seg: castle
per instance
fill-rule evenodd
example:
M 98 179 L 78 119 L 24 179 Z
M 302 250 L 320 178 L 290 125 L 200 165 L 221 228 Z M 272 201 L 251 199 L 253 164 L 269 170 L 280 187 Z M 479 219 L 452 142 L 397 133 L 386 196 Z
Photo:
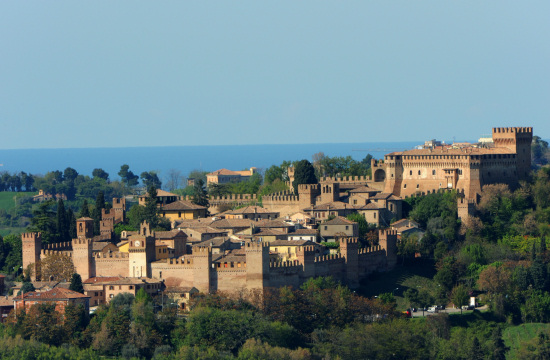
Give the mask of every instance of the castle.
M 372 161 L 372 169 L 374 180 L 378 182 L 384 183 L 384 192 L 390 192 L 397 196 L 405 197 L 417 194 L 429 194 L 443 189 L 450 190 L 456 190 L 464 195 L 468 199 L 476 199 L 477 195 L 481 194 L 482 187 L 487 184 L 502 183 L 514 185 L 528 177 L 531 165 L 531 145 L 533 134 L 533 127 L 492 128 L 492 143 L 468 144 L 461 144 L 445 146 L 433 146 L 425 148 L 387 154 L 382 161 Z
M 77 220 L 77 237 L 70 242 L 42 246 L 40 233 L 22 233 L 23 259 L 23 268 L 32 268 L 33 280 L 40 279 L 40 260 L 52 255 L 61 254 L 71 258 L 77 273 L 85 280 L 95 277 L 119 276 L 124 277 L 151 278 L 163 281 L 167 288 L 187 288 L 194 287 L 202 292 L 209 293 L 219 291 L 231 292 L 240 291 L 260 291 L 268 287 L 291 286 L 297 287 L 309 278 L 317 276 L 331 276 L 352 287 L 358 286 L 360 279 L 369 273 L 393 268 L 397 260 L 397 233 L 393 230 L 381 230 L 379 236 L 379 245 L 370 248 L 360 249 L 356 238 L 340 238 L 340 254 L 317 256 L 314 246 L 303 246 L 296 250 L 296 260 L 283 262 L 270 259 L 269 244 L 255 241 L 243 241 L 240 249 L 213 255 L 211 246 L 193 246 L 190 254 L 186 254 L 186 236 L 174 237 L 178 243 L 172 245 L 174 249 L 181 249 L 170 257 L 158 256 L 163 247 L 154 231 L 151 231 L 147 223 L 143 223 L 137 234 L 129 235 L 128 252 L 105 252 L 94 250 L 96 242 L 93 238 L 93 219 L 81 218 Z

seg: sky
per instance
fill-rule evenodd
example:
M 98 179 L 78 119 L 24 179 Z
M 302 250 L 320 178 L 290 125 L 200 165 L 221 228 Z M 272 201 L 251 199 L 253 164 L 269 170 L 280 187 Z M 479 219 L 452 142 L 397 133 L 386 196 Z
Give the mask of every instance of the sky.
M 533 126 L 535 135 L 550 139 L 550 1 L 366 1 L 282 1 L 70 1 L 4 1 L 0 3 L 0 149 L 259 144 L 339 143 L 440 139 L 475 140 L 498 126 Z

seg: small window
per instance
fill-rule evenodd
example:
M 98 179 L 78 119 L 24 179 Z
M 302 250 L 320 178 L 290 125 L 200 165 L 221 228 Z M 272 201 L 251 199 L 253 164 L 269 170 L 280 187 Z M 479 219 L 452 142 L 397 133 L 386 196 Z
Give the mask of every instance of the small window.
M 349 226 L 345 226 L 345 229 L 348 230 L 349 228 Z
M 323 230 L 327 230 L 328 228 L 328 226 L 323 227 L 326 228 Z
M 114 294 L 110 294 L 110 296 L 108 297 L 113 298 L 114 296 Z
M 411 169 L 410 174 L 412 177 L 412 171 Z
M 421 171 L 419 169 L 418 174 L 419 175 L 421 175 Z
M 374 215 L 374 219 L 376 219 L 376 212 L 374 212 L 373 215 Z
M 436 175 L 436 173 L 435 169 L 433 170 L 432 171 L 432 175 Z
M 114 290 L 114 286 L 109 286 L 109 290 Z
M 404 184 L 404 188 L 407 188 L 407 184 Z

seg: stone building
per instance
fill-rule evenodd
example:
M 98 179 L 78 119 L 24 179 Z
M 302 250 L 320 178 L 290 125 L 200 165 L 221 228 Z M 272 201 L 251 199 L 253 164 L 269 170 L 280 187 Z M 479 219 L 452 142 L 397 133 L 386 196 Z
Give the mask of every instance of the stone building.
M 418 193 L 423 194 L 429 194 L 443 189 L 448 190 L 456 190 L 463 194 L 468 199 L 475 199 L 481 192 L 482 187 L 487 184 L 504 183 L 513 186 L 528 176 L 531 164 L 531 146 L 533 131 L 531 127 L 492 128 L 492 143 L 448 145 L 390 153 L 385 156 L 383 161 L 372 161 L 372 169 L 375 181 L 384 182 L 384 192 L 393 194 L 400 197 L 407 197 Z

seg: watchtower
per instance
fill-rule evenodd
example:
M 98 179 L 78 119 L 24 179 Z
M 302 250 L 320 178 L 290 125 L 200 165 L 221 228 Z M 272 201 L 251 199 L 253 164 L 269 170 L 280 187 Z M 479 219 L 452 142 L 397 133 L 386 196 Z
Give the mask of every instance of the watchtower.
M 307 245 L 305 246 L 301 246 L 296 249 L 296 256 L 298 261 L 303 267 L 303 277 L 306 279 L 315 276 L 315 247 L 312 245 Z
M 474 215 L 476 205 L 475 200 L 476 199 L 468 199 L 461 197 L 460 196 L 457 200 L 457 217 L 463 221 L 470 216 Z
M 193 286 L 197 288 L 201 292 L 206 293 L 210 293 L 211 288 L 210 274 L 212 267 L 212 250 L 210 246 L 195 246 L 192 251 L 193 259 L 193 274 L 194 278 L 193 282 Z
M 95 269 L 92 265 L 93 240 L 89 238 L 81 237 L 72 240 L 72 244 L 73 254 L 72 258 L 76 273 L 80 275 L 83 281 L 90 278 L 95 276 Z
M 87 238 L 91 239 L 93 236 L 93 222 L 94 220 L 88 217 L 84 217 L 77 219 L 76 223 L 77 229 L 77 237 L 80 238 Z
M 319 184 L 299 184 L 298 187 L 299 204 L 300 210 L 311 207 L 311 206 L 315 205 L 315 201 L 316 197 L 320 194 Z
M 385 180 L 385 185 L 384 192 L 388 193 L 399 194 L 401 187 L 403 179 L 403 163 L 402 156 L 395 153 L 391 153 L 386 155 L 385 154 L 384 162 L 385 174 L 383 175 Z M 376 172 L 380 170 L 376 170 L 374 176 L 376 182 L 377 176 Z
M 25 271 L 30 265 L 31 271 L 31 280 L 35 281 L 40 278 L 39 269 L 37 265 L 39 261 L 42 248 L 42 242 L 41 233 L 24 233 L 21 235 L 22 241 L 22 266 Z
M 518 179 L 523 180 L 528 177 L 531 166 L 531 146 L 533 134 L 533 127 L 500 127 L 492 129 L 492 136 L 495 147 L 502 147 L 510 149 L 516 153 Z
M 338 201 L 340 197 L 339 190 L 339 183 L 334 183 L 330 182 L 332 183 L 325 183 L 321 184 L 321 202 L 322 204 L 327 203 Z
M 396 265 L 397 261 L 397 230 L 379 230 L 379 243 L 380 247 L 386 251 L 387 269 L 391 269 Z
M 150 263 L 156 260 L 155 243 L 154 232 L 152 233 L 150 229 L 150 225 L 145 221 L 140 226 L 138 234 L 130 237 L 129 244 L 129 273 L 131 277 L 150 277 L 151 274 Z
M 246 285 L 249 290 L 256 289 L 262 290 L 268 285 L 269 277 L 269 244 L 267 243 L 248 242 L 245 246 L 246 260 Z
M 358 251 L 359 247 L 357 238 L 342 237 L 339 238 L 340 252 L 342 256 L 346 259 L 346 272 L 345 270 L 347 286 L 351 287 L 359 287 L 359 266 Z

